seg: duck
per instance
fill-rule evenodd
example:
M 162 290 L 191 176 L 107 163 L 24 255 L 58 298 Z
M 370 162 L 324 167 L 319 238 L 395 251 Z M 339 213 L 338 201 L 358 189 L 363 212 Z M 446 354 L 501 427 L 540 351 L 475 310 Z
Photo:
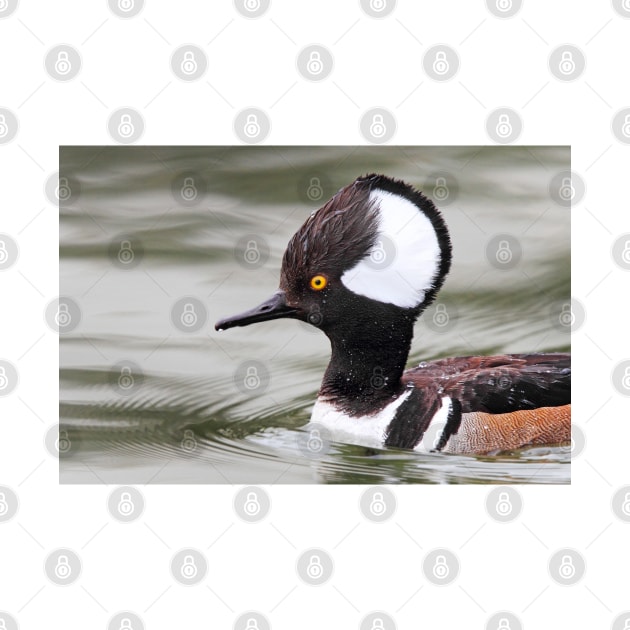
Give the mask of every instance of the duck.
M 297 319 L 320 329 L 330 340 L 331 355 L 313 408 L 309 424 L 331 440 L 371 447 L 472 455 L 496 454 L 536 445 L 561 445 L 571 440 L 571 357 L 563 352 L 457 356 L 425 361 L 406 369 L 416 321 L 434 301 L 451 268 L 452 246 L 448 228 L 440 211 L 428 197 L 404 181 L 381 174 L 372 173 L 358 177 L 308 217 L 289 242 L 282 259 L 279 286 L 270 298 L 248 311 L 217 321 L 216 331 L 284 318 Z

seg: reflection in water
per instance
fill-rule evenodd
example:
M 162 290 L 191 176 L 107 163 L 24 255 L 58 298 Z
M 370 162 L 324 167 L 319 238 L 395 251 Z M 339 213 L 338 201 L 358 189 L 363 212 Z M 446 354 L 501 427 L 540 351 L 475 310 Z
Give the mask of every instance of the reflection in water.
M 60 335 L 60 423 L 71 445 L 61 457 L 61 478 L 63 482 L 158 483 L 413 483 L 567 483 L 570 457 L 567 447 L 533 448 L 487 458 L 373 449 L 333 442 L 320 457 L 306 457 L 300 445 L 330 349 L 322 333 L 298 321 L 273 322 L 219 334 L 211 326 L 220 318 L 258 303 L 276 288 L 281 255 L 290 237 L 312 210 L 361 173 L 378 171 L 406 179 L 439 201 L 454 240 L 454 266 L 436 305 L 418 322 L 409 365 L 441 356 L 503 352 L 568 350 L 570 336 L 562 318 L 570 293 L 569 212 L 564 205 L 555 203 L 550 181 L 569 166 L 568 148 L 412 148 L 408 147 L 326 148 L 222 147 L 204 148 L 119 147 L 62 149 L 60 171 L 68 190 L 61 202 L 60 237 L 61 295 L 72 297 L 81 315 L 75 328 Z M 492 265 L 487 253 L 493 239 L 520 253 L 520 261 L 508 269 Z

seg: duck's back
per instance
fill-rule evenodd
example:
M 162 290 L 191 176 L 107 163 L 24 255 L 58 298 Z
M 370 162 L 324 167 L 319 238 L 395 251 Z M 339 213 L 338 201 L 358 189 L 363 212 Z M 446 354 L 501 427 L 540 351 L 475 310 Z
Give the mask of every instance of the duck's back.
M 567 442 L 571 439 L 570 386 L 571 374 L 570 355 L 562 353 L 547 354 L 527 354 L 456 357 L 427 362 L 406 371 L 403 375 L 403 382 L 427 392 L 432 391 L 451 407 L 451 423 L 440 435 L 438 447 L 446 452 L 467 453 L 486 453 L 498 450 L 507 450 L 531 444 L 549 444 Z

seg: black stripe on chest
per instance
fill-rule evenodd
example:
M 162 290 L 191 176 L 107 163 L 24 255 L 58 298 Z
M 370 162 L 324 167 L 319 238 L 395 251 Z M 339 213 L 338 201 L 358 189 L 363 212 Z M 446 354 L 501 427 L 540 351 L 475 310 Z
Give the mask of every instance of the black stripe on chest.
M 409 396 L 397 409 L 394 417 L 387 428 L 384 445 L 390 447 L 412 449 L 419 444 L 423 436 L 441 405 L 440 399 L 430 393 L 418 388 L 412 388 Z

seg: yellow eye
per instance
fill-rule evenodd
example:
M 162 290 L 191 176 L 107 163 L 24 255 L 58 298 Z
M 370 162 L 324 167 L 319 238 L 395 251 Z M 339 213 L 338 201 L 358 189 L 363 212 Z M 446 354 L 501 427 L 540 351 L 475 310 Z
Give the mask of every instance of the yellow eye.
M 325 276 L 321 275 L 316 275 L 311 278 L 310 283 L 311 288 L 316 291 L 320 291 L 326 287 L 328 282 Z

